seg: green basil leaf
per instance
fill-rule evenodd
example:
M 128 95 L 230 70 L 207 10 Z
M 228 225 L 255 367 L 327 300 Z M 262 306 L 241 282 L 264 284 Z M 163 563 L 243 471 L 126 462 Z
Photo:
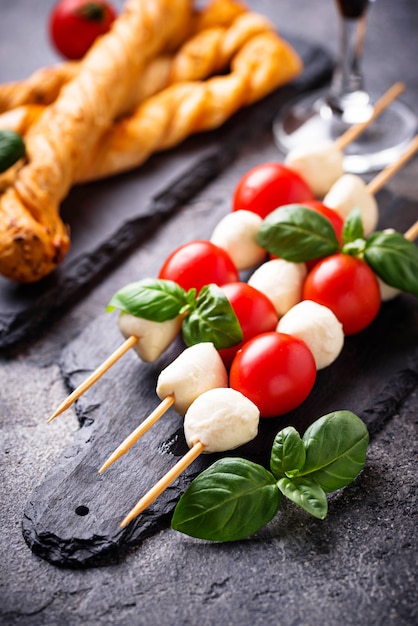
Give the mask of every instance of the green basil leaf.
M 20 135 L 14 131 L 5 129 L 0 131 L 0 173 L 4 172 L 20 159 L 25 156 L 26 150 L 24 141 Z
M 279 478 L 283 476 L 291 477 L 297 474 L 301 469 L 305 463 L 306 455 L 304 444 L 299 434 L 294 427 L 289 426 L 279 431 L 274 440 L 271 453 L 270 464 L 270 468 L 275 477 Z
M 125 286 L 112 297 L 106 309 L 109 312 L 117 309 L 141 318 L 153 321 L 160 322 L 175 318 L 185 307 L 189 302 L 189 294 L 173 281 L 148 278 Z
M 306 461 L 298 476 L 308 476 L 315 481 L 327 492 L 336 490 L 352 482 L 364 466 L 369 438 L 367 429 L 363 421 L 350 411 L 338 411 L 326 415 L 315 421 L 306 431 L 303 436 L 306 452 Z
M 315 481 L 308 478 L 297 478 L 291 479 L 284 477 L 278 481 L 278 486 L 280 490 L 284 495 L 311 515 L 319 519 L 325 519 L 328 509 L 328 502 L 324 491 Z
M 271 473 L 258 464 L 240 458 L 224 458 L 217 461 L 194 480 L 178 502 L 172 520 L 172 528 L 193 537 L 214 541 L 234 541 L 250 536 L 265 525 L 276 515 L 280 500 L 280 493 L 274 478 Z
M 366 262 L 381 279 L 387 284 L 393 287 L 413 294 L 418 297 L 418 247 L 412 242 L 407 240 L 402 234 L 394 232 L 392 233 L 376 232 L 368 238 L 364 252 L 364 258 Z
M 339 250 L 339 244 L 330 221 L 317 212 L 297 204 L 291 204 L 279 208 L 269 214 L 262 223 L 257 235 L 258 244 L 272 254 L 292 262 L 302 262 L 330 255 Z
M 182 330 L 183 334 L 183 338 L 187 346 L 190 346 L 200 342 L 208 341 L 212 342 L 217 349 L 227 348 L 237 344 L 242 340 L 242 331 L 240 325 L 233 309 L 229 301 L 223 291 L 216 284 L 210 284 L 202 288 L 196 300 L 195 307 L 184 320 Z
M 344 223 L 342 235 L 343 243 L 346 244 L 353 242 L 357 240 L 364 240 L 364 230 L 362 221 L 361 217 L 361 213 L 359 209 L 355 207 L 349 214 L 346 219 Z

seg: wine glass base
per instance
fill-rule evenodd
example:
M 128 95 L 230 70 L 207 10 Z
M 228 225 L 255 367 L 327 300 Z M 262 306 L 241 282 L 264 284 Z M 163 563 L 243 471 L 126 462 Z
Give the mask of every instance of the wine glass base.
M 411 109 L 401 102 L 395 100 L 361 135 L 344 150 L 344 168 L 347 172 L 362 174 L 379 170 L 396 161 L 406 148 L 417 131 L 417 118 Z M 273 133 L 276 145 L 284 155 L 297 146 L 315 142 L 334 141 L 348 129 L 351 123 L 362 121 L 360 111 L 356 119 L 345 120 L 343 116 L 327 104 L 328 92 L 316 92 L 292 102 L 273 122 Z

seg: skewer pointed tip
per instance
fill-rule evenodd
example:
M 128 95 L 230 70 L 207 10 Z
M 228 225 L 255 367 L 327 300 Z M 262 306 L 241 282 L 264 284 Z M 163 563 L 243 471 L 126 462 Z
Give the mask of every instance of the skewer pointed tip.
M 119 527 L 124 528 L 131 521 L 139 515 L 155 501 L 159 495 L 161 495 L 188 466 L 204 451 L 205 447 L 201 441 L 197 441 L 184 457 L 177 462 L 175 466 L 164 475 L 138 502 L 135 506 L 121 522 Z
M 50 423 L 51 422 L 68 408 L 67 405 L 67 403 L 65 402 L 59 406 L 54 412 L 47 420 L 46 423 Z M 70 406 L 71 402 L 70 404 L 68 406 Z
M 130 336 L 125 342 L 108 357 L 84 382 L 76 388 L 56 410 L 46 422 L 49 423 L 68 408 L 84 393 L 107 372 L 114 363 L 118 360 L 132 347 L 139 341 L 139 338 L 135 336 Z

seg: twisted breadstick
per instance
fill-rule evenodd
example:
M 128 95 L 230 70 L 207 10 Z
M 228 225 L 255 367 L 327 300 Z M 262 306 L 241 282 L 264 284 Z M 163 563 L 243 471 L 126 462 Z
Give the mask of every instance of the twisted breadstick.
M 178 82 L 202 80 L 219 71 L 226 69 L 232 58 L 244 43 L 256 35 L 273 29 L 271 23 L 263 16 L 253 13 L 242 12 L 229 24 L 213 25 L 195 34 L 181 46 L 174 55 L 161 55 L 151 60 L 143 70 L 140 78 L 129 96 L 129 104 L 124 107 L 132 111 L 140 103 L 170 85 Z M 38 121 L 45 108 L 42 104 L 26 103 L 0 114 L 0 128 L 13 130 L 23 136 L 27 134 L 31 126 Z M 214 14 L 207 9 L 201 15 L 208 17 L 208 13 L 212 14 L 211 24 L 214 19 Z M 42 95 L 46 99 L 52 98 L 52 91 Z M 47 73 L 53 68 L 47 68 L 40 73 Z M 71 67 L 75 70 L 77 63 L 72 63 Z M 207 22 L 202 20 L 199 26 Z M 238 11 L 237 4 L 234 12 Z
M 25 80 L 7 83 L 0 85 L 0 112 L 4 112 L 14 108 L 27 104 L 38 104 L 47 105 L 53 102 L 58 95 L 63 85 L 73 79 L 76 75 L 79 69 L 79 63 L 75 62 L 67 62 L 50 67 L 42 68 L 38 70 Z
M 212 0 L 206 6 L 192 14 L 190 24 L 186 23 L 175 39 L 169 42 L 167 48 L 162 55 L 152 59 L 145 69 L 138 78 L 137 89 L 132 91 L 132 102 L 126 101 L 123 113 L 128 113 L 141 101 L 165 87 L 169 84 L 172 59 L 171 49 L 176 54 L 195 54 L 198 58 L 206 54 L 205 48 L 208 44 L 206 39 L 193 41 L 193 35 L 212 28 L 229 27 L 238 16 L 247 11 L 246 7 L 235 0 Z M 79 61 L 68 61 L 49 67 L 41 68 L 24 80 L 0 84 L 0 113 L 28 104 L 41 105 L 48 105 L 55 101 L 62 87 L 76 77 L 81 65 Z M 177 42 L 181 45 L 187 40 L 187 50 L 178 50 L 173 47 L 173 42 Z M 191 75 L 182 79 L 194 79 Z M 170 81 L 175 82 L 173 75 Z
M 97 40 L 83 61 L 76 77 L 62 89 L 57 100 L 45 110 L 39 121 L 30 130 L 26 138 L 28 162 L 18 173 L 14 186 L 7 189 L 0 198 L 0 273 L 20 282 L 30 282 L 38 280 L 53 270 L 69 249 L 70 242 L 68 233 L 58 214 L 58 207 L 75 179 L 75 173 L 86 154 L 92 151 L 103 132 L 109 128 L 126 100 L 136 78 L 149 59 L 157 54 L 175 33 L 183 30 L 190 17 L 190 0 L 127 0 L 125 10 L 113 24 L 111 31 Z
M 218 127 L 240 108 L 257 101 L 279 86 L 293 79 L 301 71 L 301 61 L 292 48 L 272 31 L 258 34 L 245 43 L 232 60 L 230 74 L 223 76 L 216 76 L 204 82 L 186 82 L 172 85 L 141 104 L 131 116 L 114 125 L 102 138 L 95 152 L 90 155 L 76 174 L 76 182 L 83 182 L 109 176 L 140 165 L 154 152 L 173 147 L 192 134 Z
M 20 171 L 12 186 L 14 172 L 7 172 L 9 186 L 0 198 L 0 221 L 6 225 L 5 231 L 0 233 L 0 272 L 18 282 L 32 282 L 49 273 L 62 258 L 69 246 L 69 237 L 58 215 L 59 202 L 72 184 L 113 174 L 139 165 L 153 152 L 174 146 L 190 134 L 219 126 L 239 108 L 257 100 L 298 74 L 301 68 L 301 61 L 290 46 L 275 34 L 270 23 L 263 17 L 242 11 L 230 28 L 207 28 L 187 42 L 164 70 L 166 82 L 175 83 L 141 104 L 130 117 L 111 125 L 111 119 L 116 119 L 129 99 L 125 88 L 116 94 L 112 91 L 115 78 L 121 81 L 120 66 L 102 72 L 98 88 L 91 85 L 100 58 L 91 52 L 82 64 L 76 78 L 62 89 L 56 102 L 47 108 L 36 124 L 32 125 L 41 107 L 24 107 L 9 112 L 9 119 L 21 124 L 21 130 L 28 133 L 26 139 L 30 160 Z M 204 77 L 228 65 L 233 56 L 230 74 L 213 78 L 204 82 L 177 82 L 189 78 Z M 134 91 L 142 58 L 133 71 L 122 79 Z M 206 55 L 202 55 L 202 41 L 211 42 L 203 48 Z M 35 148 L 43 157 L 35 160 Z M 106 95 L 111 97 L 113 106 L 109 107 Z M 59 143 L 63 139 L 65 143 L 61 151 Z M 42 185 L 36 187 L 37 175 Z M 84 137 L 90 131 L 94 138 Z M 107 57 L 106 66 L 113 59 Z M 120 42 L 111 44 L 120 48 Z M 214 0 L 214 5 L 224 0 Z M 153 65 L 147 60 L 148 69 Z
M 265 17 L 254 13 L 244 13 L 244 9 L 229 0 L 215 0 L 199 14 L 199 21 L 193 30 L 199 31 L 183 44 L 173 56 L 162 55 L 151 60 L 147 65 L 130 97 L 131 104 L 129 105 L 131 110 L 140 103 L 169 85 L 181 82 L 201 80 L 227 68 L 236 52 L 250 39 L 258 34 L 271 31 L 273 27 Z M 0 115 L 0 128 L 12 130 L 24 137 L 32 126 L 36 123 L 46 108 L 41 105 L 30 104 L 16 107 Z M 0 192 L 15 182 L 16 175 L 23 163 L 21 161 L 17 166 L 0 175 Z M 210 15 L 212 25 L 218 16 L 222 24 L 209 26 L 200 31 L 198 29 L 207 23 Z M 221 14 L 219 10 L 221 6 L 230 10 Z M 234 17 L 232 22 L 226 23 Z

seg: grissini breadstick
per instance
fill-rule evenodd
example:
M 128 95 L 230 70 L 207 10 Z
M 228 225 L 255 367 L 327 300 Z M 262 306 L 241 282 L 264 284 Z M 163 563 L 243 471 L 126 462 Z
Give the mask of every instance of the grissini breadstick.
M 67 61 L 48 67 L 40 68 L 24 80 L 9 82 L 0 85 L 0 114 L 14 108 L 29 104 L 49 105 L 57 98 L 62 87 L 76 76 L 82 64 L 78 61 Z M 191 41 L 194 35 L 205 30 L 221 27 L 226 28 L 230 26 L 237 17 L 248 10 L 244 5 L 234 0 L 213 0 L 200 10 L 193 11 L 190 21 L 190 25 L 186 22 L 174 41 L 181 45 L 186 41 Z M 134 90 L 132 94 L 132 106 L 127 102 L 125 108 L 127 113 L 142 100 L 168 85 L 171 63 L 173 54 L 182 51 L 173 47 L 173 42 L 169 41 L 163 53 L 150 62 L 138 78 L 138 94 Z M 209 43 L 204 40 L 188 46 L 191 54 L 197 55 L 197 59 L 208 52 L 204 47 Z M 184 78 L 193 79 L 192 75 Z M 177 79 L 173 76 L 173 83 Z
M 273 30 L 273 25 L 264 17 L 254 13 L 239 14 L 229 25 L 215 25 L 198 32 L 192 36 L 172 55 L 160 55 L 150 60 L 141 73 L 124 106 L 129 113 L 143 101 L 170 85 L 184 81 L 195 81 L 205 79 L 219 71 L 225 70 L 233 57 L 244 44 L 255 35 Z M 0 128 L 12 130 L 23 136 L 27 134 L 32 125 L 36 123 L 45 109 L 46 104 L 38 103 L 27 103 L 16 106 L 0 115 Z M 48 75 L 47 68 L 39 73 Z M 118 117 L 123 115 L 126 111 L 118 112 Z M 50 94 L 44 94 L 47 100 Z M 38 91 L 43 86 L 39 84 Z M 77 63 L 70 64 L 75 67 Z
M 191 134 L 217 128 L 239 109 L 261 99 L 275 88 L 291 80 L 298 74 L 301 68 L 301 62 L 291 47 L 272 31 L 257 35 L 247 41 L 232 60 L 230 74 L 214 77 L 202 82 L 186 82 L 173 85 L 142 103 L 129 118 L 124 119 L 103 135 L 95 151 L 88 155 L 75 176 L 76 183 L 102 178 L 140 165 L 154 152 L 164 150 L 175 146 Z
M 191 0 L 147 0 L 127 0 L 124 11 L 114 23 L 110 32 L 98 39 L 86 56 L 76 77 L 62 89 L 58 98 L 44 113 L 26 136 L 27 164 L 19 170 L 14 186 L 6 190 L 0 198 L 0 221 L 3 226 L 0 232 L 0 273 L 20 282 L 34 282 L 52 271 L 70 248 L 70 240 L 67 230 L 59 216 L 59 204 L 68 192 L 74 180 L 74 175 L 86 153 L 92 150 L 103 132 L 112 125 L 115 116 L 122 108 L 136 78 L 151 57 L 155 56 L 189 17 Z
M 38 104 L 47 105 L 53 102 L 57 97 L 63 85 L 73 79 L 76 75 L 81 65 L 77 62 L 65 62 L 49 67 L 41 68 L 37 70 L 25 80 L 5 83 L 0 86 L 0 112 L 4 112 L 26 104 Z
M 166 86 L 180 82 L 202 80 L 219 71 L 224 71 L 230 63 L 232 58 L 247 41 L 259 34 L 272 31 L 273 27 L 267 19 L 255 13 L 240 13 L 228 25 L 211 26 L 199 31 L 183 44 L 173 56 L 161 55 L 150 61 L 145 68 L 130 97 L 130 108 L 160 91 Z M 28 104 L 14 108 L 0 115 L 0 128 L 12 130 L 25 137 L 32 125 L 37 122 L 44 111 L 45 106 L 38 104 Z M 13 184 L 17 173 L 24 162 L 20 162 L 16 167 L 0 175 L 0 192 Z M 217 15 L 214 7 L 218 4 L 230 6 L 232 0 L 216 0 L 201 15 L 207 18 L 211 14 L 211 24 Z M 295 59 L 290 54 L 291 68 L 295 66 Z M 284 83 L 286 76 L 282 70 L 282 76 Z M 225 17 L 220 17 L 225 23 Z M 201 24 L 207 23 L 202 19 Z

